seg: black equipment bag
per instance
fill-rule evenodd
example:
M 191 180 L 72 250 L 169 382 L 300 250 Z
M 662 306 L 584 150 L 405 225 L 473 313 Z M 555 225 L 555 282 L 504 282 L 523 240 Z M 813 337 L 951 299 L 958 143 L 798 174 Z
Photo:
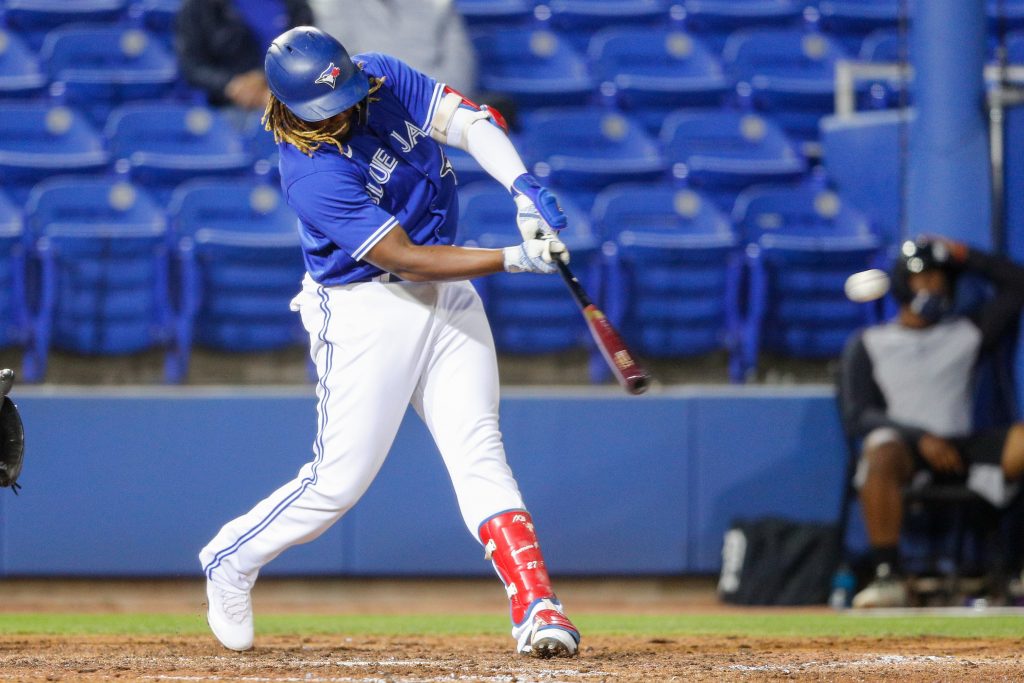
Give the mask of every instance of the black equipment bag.
M 824 604 L 828 601 L 832 578 L 839 560 L 837 527 L 833 524 L 798 522 L 780 518 L 761 518 L 750 520 L 736 520 L 724 536 L 722 569 L 718 587 L 719 595 L 724 602 L 746 605 L 799 605 Z

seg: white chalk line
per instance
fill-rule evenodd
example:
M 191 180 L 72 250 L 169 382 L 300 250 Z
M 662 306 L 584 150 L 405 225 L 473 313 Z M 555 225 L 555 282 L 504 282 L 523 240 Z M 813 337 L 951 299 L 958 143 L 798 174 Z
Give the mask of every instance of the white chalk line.
M 964 658 L 952 656 L 920 655 L 878 655 L 852 660 L 818 661 L 814 660 L 802 663 L 751 665 L 735 664 L 724 667 L 725 669 L 748 672 L 770 672 L 787 673 L 809 671 L 819 669 L 841 669 L 871 666 L 924 666 L 941 665 L 967 661 L 977 664 L 999 663 L 1003 660 L 987 658 Z

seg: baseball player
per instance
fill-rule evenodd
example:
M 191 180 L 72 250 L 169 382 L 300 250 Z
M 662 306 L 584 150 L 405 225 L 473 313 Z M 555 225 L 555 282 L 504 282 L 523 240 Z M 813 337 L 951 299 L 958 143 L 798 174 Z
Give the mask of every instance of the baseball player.
M 381 467 L 408 405 L 412 404 L 431 432 L 450 475 L 465 524 L 479 540 L 507 590 L 517 652 L 541 657 L 576 656 L 580 636 L 554 594 L 531 519 L 506 461 L 498 421 L 498 374 L 493 339 L 479 298 L 467 279 L 500 271 L 549 274 L 556 271 L 555 258 L 568 263 L 569 253 L 555 233 L 567 222 L 553 195 L 529 175 L 506 134 L 501 116 L 385 54 L 369 53 L 351 57 L 336 39 L 313 27 L 298 27 L 278 36 L 266 53 L 265 72 L 273 96 L 263 120 L 279 144 L 282 187 L 289 205 L 296 211 L 307 274 L 293 303 L 311 337 L 311 356 L 317 366 L 318 426 L 311 460 L 294 479 L 223 528 L 199 553 L 207 584 L 209 627 L 226 648 L 242 651 L 252 647 L 254 634 L 250 592 L 260 568 L 288 547 L 317 538 L 357 502 Z M 442 145 L 463 148 L 511 192 L 523 243 L 500 250 L 454 247 L 458 209 L 455 177 Z

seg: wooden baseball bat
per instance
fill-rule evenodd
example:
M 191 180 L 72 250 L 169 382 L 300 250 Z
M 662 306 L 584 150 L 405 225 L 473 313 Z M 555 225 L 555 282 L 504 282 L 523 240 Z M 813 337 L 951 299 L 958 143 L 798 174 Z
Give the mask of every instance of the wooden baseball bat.
M 651 381 L 651 376 L 637 362 L 633 354 L 606 316 L 591 300 L 581 284 L 567 265 L 556 259 L 555 262 L 563 279 L 580 309 L 598 347 L 619 383 L 631 394 L 637 395 L 646 391 Z

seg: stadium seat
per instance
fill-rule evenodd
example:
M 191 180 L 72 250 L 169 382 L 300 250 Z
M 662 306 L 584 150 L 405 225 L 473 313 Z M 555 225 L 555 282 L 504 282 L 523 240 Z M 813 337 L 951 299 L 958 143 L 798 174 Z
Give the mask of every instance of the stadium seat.
M 877 321 L 876 306 L 852 303 L 844 295 L 844 283 L 849 274 L 879 266 L 881 241 L 873 232 L 865 216 L 816 180 L 794 187 L 757 187 L 746 190 L 737 200 L 732 220 L 747 246 L 748 269 L 747 312 L 743 334 L 744 373 L 748 375 L 756 371 L 760 352 L 767 350 L 791 357 L 820 358 L 838 357 L 849 335 L 860 326 Z
M 1024 65 L 1024 31 L 1014 31 L 1006 36 L 1006 54 L 1008 63 L 1016 65 Z
M 589 338 L 588 329 L 560 277 L 531 277 L 520 274 L 499 273 L 474 281 L 486 307 L 497 349 L 502 352 L 535 354 L 583 347 Z M 460 226 L 458 244 L 494 248 L 512 245 L 521 240 L 515 222 L 515 206 L 506 190 L 494 183 L 477 183 L 460 191 Z M 570 250 L 574 270 L 595 298 L 600 290 L 599 244 L 586 217 L 572 204 L 562 199 L 561 203 L 569 218 L 569 226 L 559 234 Z M 592 370 L 600 361 L 595 348 L 592 353 Z
M 1016 30 L 1024 28 L 1024 0 L 987 0 L 987 12 L 991 29 L 994 33 L 1000 31 L 1002 26 L 1010 30 Z
M 93 121 L 102 124 L 114 106 L 134 100 L 156 99 L 169 95 L 177 82 L 177 69 L 174 56 L 150 33 L 134 28 L 106 26 L 62 28 L 49 32 L 39 55 L 52 81 L 51 92 L 70 104 L 89 114 Z
M 642 25 L 652 25 L 667 20 L 669 16 L 669 2 L 665 0 L 550 0 L 544 4 L 550 10 L 550 25 L 580 50 L 585 50 L 593 33 L 603 28 Z
M 140 15 L 143 26 L 152 33 L 166 46 L 173 49 L 173 43 L 176 17 L 181 5 L 181 0 L 141 0 L 132 7 Z
M 166 350 L 165 377 L 168 382 L 180 381 L 181 373 L 176 361 L 176 328 L 170 302 L 168 246 L 164 213 L 144 191 L 114 178 L 55 177 L 34 187 L 26 205 L 26 227 L 34 243 L 41 274 L 39 310 L 34 322 L 34 337 L 25 358 L 25 378 L 31 382 L 44 379 L 50 348 L 88 355 L 122 355 L 157 348 Z
M 816 139 L 820 117 L 834 112 L 834 67 L 837 60 L 846 58 L 846 52 L 839 43 L 821 33 L 782 29 L 775 30 L 739 31 L 730 36 L 723 51 L 723 60 L 727 73 L 739 83 L 748 83 L 754 107 L 771 114 L 785 130 L 803 140 Z
M 47 79 L 41 68 L 37 57 L 20 37 L 14 33 L 0 30 L 0 98 L 10 98 L 33 97 L 44 93 L 47 83 Z
M 627 184 L 609 187 L 598 196 L 593 213 L 600 235 L 616 248 L 605 248 L 606 264 L 605 312 L 643 355 L 658 357 L 690 356 L 724 349 L 730 352 L 730 376 L 738 382 L 743 376 L 738 344 L 740 319 L 739 301 L 742 253 L 729 219 L 711 202 L 692 190 L 664 186 Z
M 62 25 L 76 23 L 113 23 L 124 16 L 129 0 L 5 0 L 3 15 L 4 20 L 9 27 L 18 31 L 34 49 L 38 49 L 48 31 Z
M 107 169 L 109 158 L 100 135 L 82 114 L 66 107 L 53 107 L 41 102 L 11 102 L 0 102 L 0 181 L 18 202 L 23 201 L 31 186 L 40 180 L 58 173 L 95 173 Z
M 633 180 L 653 180 L 663 175 L 665 166 L 656 141 L 647 134 L 639 123 L 625 115 L 601 108 L 566 108 L 540 110 L 529 117 L 521 138 L 524 155 L 533 166 L 534 173 L 542 178 L 549 178 L 554 185 L 571 190 L 583 188 L 596 191 L 612 183 Z
M 197 176 L 226 175 L 240 175 L 251 171 L 251 158 L 241 137 L 217 111 L 206 107 L 177 104 L 146 103 L 121 106 L 112 112 L 105 129 L 112 157 L 119 166 L 126 166 L 134 181 L 152 190 L 159 200 L 166 200 L 174 186 Z
M 737 30 L 759 27 L 780 27 L 797 24 L 801 21 L 802 12 L 806 2 L 802 0 L 682 0 L 688 28 L 697 33 L 716 51 L 721 50 L 729 34 Z
M 25 345 L 30 336 L 25 281 L 25 249 L 26 243 L 20 210 L 4 195 L 0 193 L 0 348 L 20 347 Z
M 899 64 L 901 60 L 910 61 L 910 42 L 908 34 L 904 40 L 899 31 L 892 29 L 880 29 L 870 33 L 863 39 L 858 52 L 858 60 L 865 62 L 888 64 Z M 861 108 L 876 109 L 899 106 L 901 88 L 905 89 L 908 100 L 910 95 L 909 83 L 901 83 L 899 78 L 891 78 L 883 80 L 867 81 L 858 84 L 858 98 Z M 908 72 L 905 79 L 909 81 L 910 77 Z
M 850 33 L 863 35 L 879 28 L 894 28 L 899 22 L 901 0 L 819 0 L 818 7 L 821 17 L 821 24 L 824 29 L 839 34 Z
M 190 341 L 218 350 L 247 352 L 277 349 L 306 342 L 307 338 L 299 317 L 289 309 L 290 300 L 300 289 L 304 268 L 295 215 L 276 188 L 246 179 L 225 180 L 203 179 L 187 182 L 175 190 L 168 211 L 176 252 L 181 264 L 182 293 L 181 300 L 181 366 L 187 370 Z
M 512 28 L 476 33 L 472 37 L 480 64 L 480 87 L 484 90 L 501 93 L 513 97 L 521 108 L 532 108 L 586 103 L 593 93 L 595 85 L 582 54 L 554 32 L 524 28 Z
M 731 212 L 734 196 L 743 188 L 756 183 L 779 183 L 797 180 L 806 172 L 807 164 L 793 142 L 774 122 L 757 114 L 714 110 L 684 111 L 671 114 L 664 123 L 660 138 L 667 162 L 676 178 L 683 179 L 694 188 L 711 195 L 722 208 Z
M 722 103 L 726 95 L 732 92 L 732 83 L 725 77 L 720 61 L 698 38 L 678 30 L 649 28 L 606 29 L 595 35 L 589 44 L 588 55 L 591 71 L 601 84 L 602 93 L 608 92 L 609 83 L 617 105 L 642 122 L 649 131 L 657 134 L 666 116 L 671 110 L 683 107 L 713 106 Z
M 455 7 L 470 27 L 491 26 L 509 27 L 525 23 L 533 17 L 534 0 L 455 0 Z

